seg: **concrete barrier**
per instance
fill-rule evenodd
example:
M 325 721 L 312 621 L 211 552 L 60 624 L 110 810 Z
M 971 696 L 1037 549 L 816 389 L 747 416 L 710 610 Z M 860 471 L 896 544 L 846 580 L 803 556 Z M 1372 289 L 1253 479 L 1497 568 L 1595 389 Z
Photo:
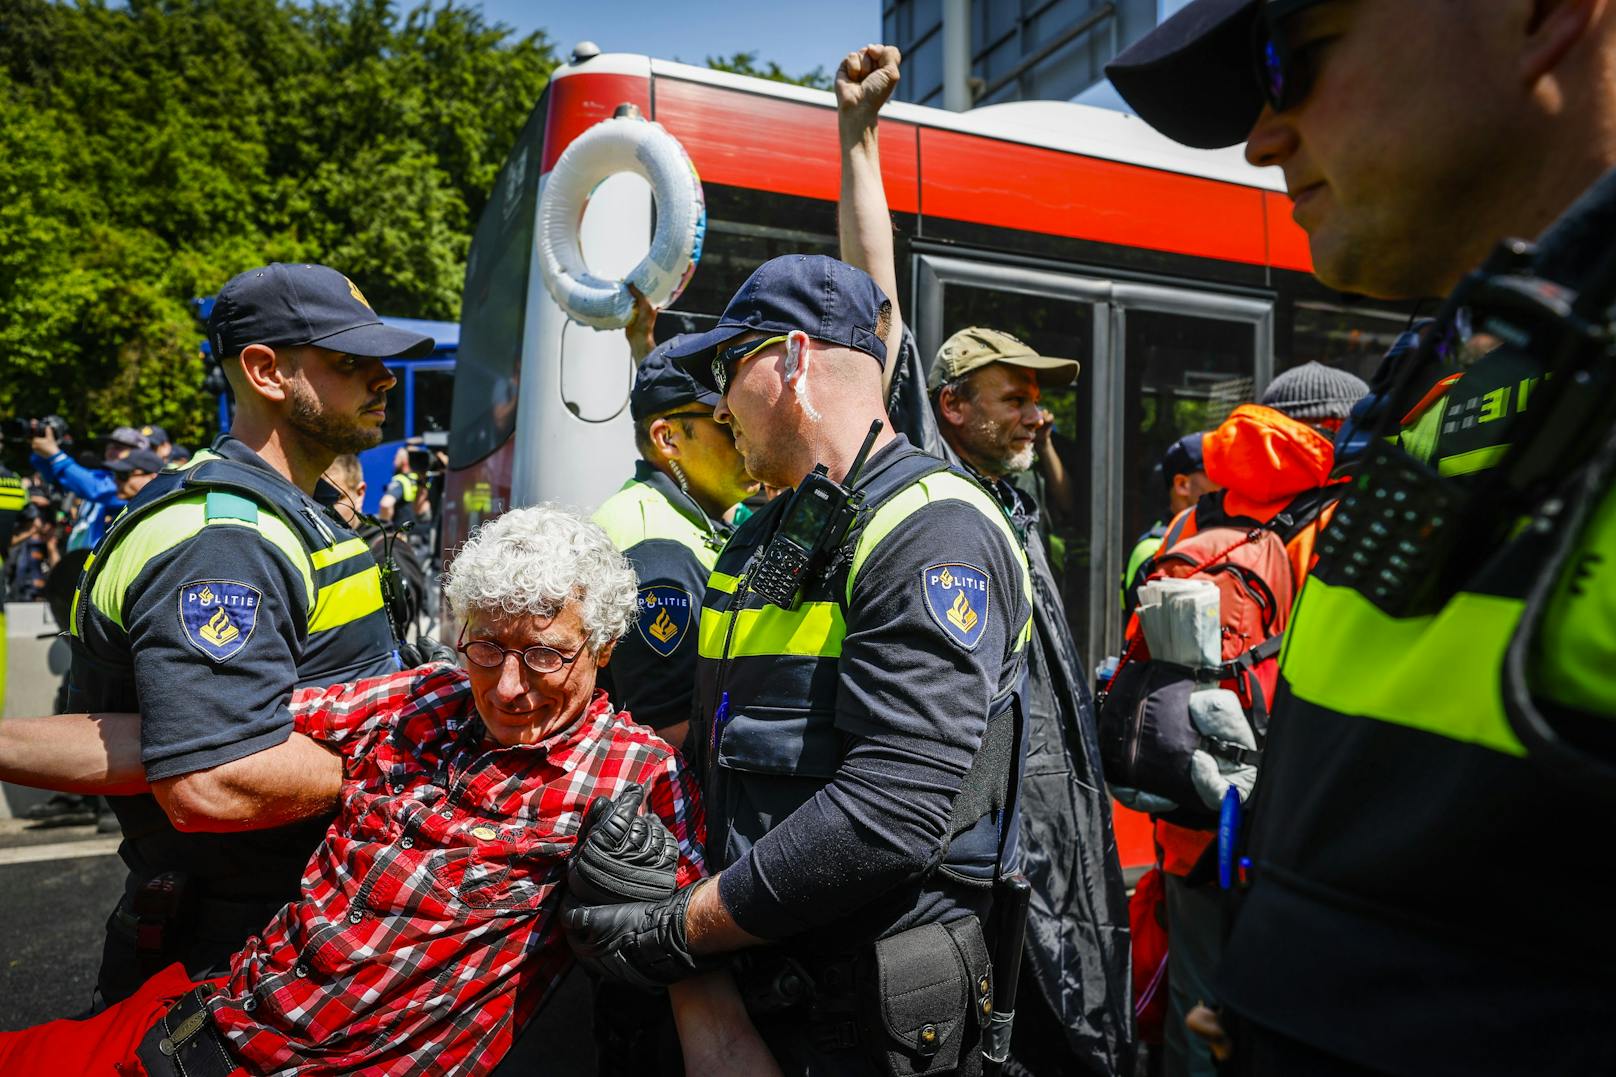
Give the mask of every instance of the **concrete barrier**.
M 7 717 L 48 715 L 54 713 L 57 690 L 70 662 L 69 647 L 59 636 L 60 631 L 46 603 L 8 602 L 5 607 L 5 686 L 3 715 Z M 0 819 L 17 816 L 49 796 L 48 792 L 0 783 Z

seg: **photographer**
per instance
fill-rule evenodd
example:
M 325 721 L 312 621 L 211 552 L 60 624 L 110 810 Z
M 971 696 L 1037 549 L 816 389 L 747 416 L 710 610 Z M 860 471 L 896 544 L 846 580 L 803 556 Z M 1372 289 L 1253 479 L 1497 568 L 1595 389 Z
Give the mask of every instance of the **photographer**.
M 39 473 L 58 486 L 76 495 L 85 501 L 68 537 L 66 550 L 95 547 L 112 521 L 125 506 L 127 500 L 119 494 L 119 480 L 106 472 L 88 468 L 74 461 L 61 447 L 66 434 L 66 423 L 52 416 L 33 422 L 32 453 L 31 462 Z M 147 439 L 132 427 L 117 427 L 107 440 L 103 458 L 109 461 L 119 460 L 137 450 L 149 450 Z

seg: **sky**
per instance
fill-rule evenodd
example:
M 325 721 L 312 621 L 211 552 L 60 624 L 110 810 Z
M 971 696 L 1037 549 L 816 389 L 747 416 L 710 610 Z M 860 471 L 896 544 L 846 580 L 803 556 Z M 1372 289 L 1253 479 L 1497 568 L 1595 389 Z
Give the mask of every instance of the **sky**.
M 755 51 L 761 61 L 775 60 L 787 73 L 800 74 L 821 66 L 830 74 L 848 50 L 879 40 L 881 0 L 821 0 L 802 4 L 717 2 L 713 0 L 582 0 L 482 0 L 480 5 L 486 17 L 524 32 L 543 28 L 556 43 L 559 57 L 565 60 L 576 41 L 592 40 L 605 52 L 630 52 L 701 65 L 707 56 L 728 56 L 739 51 Z

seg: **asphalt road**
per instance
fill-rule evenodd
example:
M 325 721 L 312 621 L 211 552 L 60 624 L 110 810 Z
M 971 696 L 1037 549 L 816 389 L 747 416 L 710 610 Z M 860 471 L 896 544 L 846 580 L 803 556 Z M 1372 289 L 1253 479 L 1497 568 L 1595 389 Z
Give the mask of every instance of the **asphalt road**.
M 0 821 L 0 950 L 0 1030 L 14 1030 L 55 1018 L 79 1015 L 89 1006 L 100 956 L 103 923 L 122 888 L 123 864 L 111 851 L 112 842 L 89 827 L 32 830 L 17 820 Z M 43 855 L 51 858 L 8 863 L 12 857 Z M 97 855 L 59 855 L 96 850 Z

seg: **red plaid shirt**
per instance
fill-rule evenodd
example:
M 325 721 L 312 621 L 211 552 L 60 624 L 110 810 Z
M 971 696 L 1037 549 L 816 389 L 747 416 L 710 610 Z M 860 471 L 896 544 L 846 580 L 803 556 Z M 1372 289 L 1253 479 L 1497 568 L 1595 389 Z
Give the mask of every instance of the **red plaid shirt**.
M 489 746 L 464 672 L 440 665 L 294 694 L 291 705 L 297 730 L 340 751 L 345 763 L 338 816 L 304 872 L 301 895 L 236 955 L 213 1012 L 215 1022 L 251 1069 L 263 1073 L 402 1075 L 487 1072 L 505 1055 L 514 1035 L 572 963 L 557 915 L 564 865 L 588 802 L 645 782 L 648 805 L 677 837 L 682 854 L 678 878 L 682 885 L 702 876 L 703 809 L 678 755 L 646 728 L 625 723 L 598 691 L 581 721 L 537 746 Z

